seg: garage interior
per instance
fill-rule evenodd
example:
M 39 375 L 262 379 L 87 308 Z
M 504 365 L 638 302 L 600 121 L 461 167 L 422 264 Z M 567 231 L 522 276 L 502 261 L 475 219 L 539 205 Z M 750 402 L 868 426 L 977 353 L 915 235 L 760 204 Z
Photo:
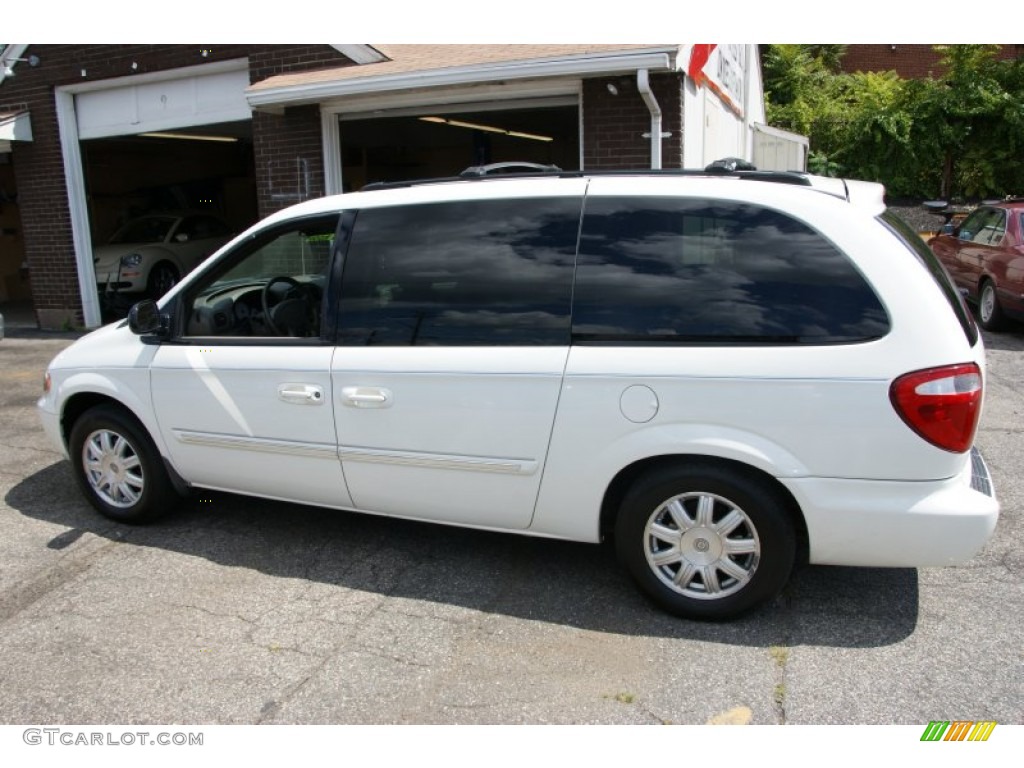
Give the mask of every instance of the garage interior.
M 127 136 L 84 140 L 81 144 L 92 241 L 97 245 L 105 243 L 120 226 L 142 215 L 161 212 L 205 211 L 222 217 L 236 233 L 256 222 L 257 210 L 251 120 Z
M 205 211 L 223 218 L 233 232 L 241 232 L 258 219 L 251 121 L 238 121 L 152 133 L 80 141 L 92 244 L 104 245 L 123 224 L 148 213 Z M 24 262 L 24 250 L 11 153 L 0 153 L 0 305 L 27 304 L 31 301 L 30 274 Z
M 371 181 L 395 181 L 452 176 L 471 166 L 502 162 L 517 161 L 556 165 L 565 170 L 578 170 L 580 166 L 580 131 L 578 106 L 574 104 L 531 108 L 465 109 L 426 107 L 411 113 L 376 116 L 342 117 L 340 131 L 343 182 L 345 191 L 355 191 Z
M 25 260 L 22 228 L 17 200 L 17 193 L 11 152 L 0 152 L 0 304 L 11 302 L 28 302 L 32 298 Z
M 94 247 L 107 243 L 122 226 L 144 215 L 158 213 L 207 212 L 223 219 L 232 233 L 238 233 L 256 221 L 258 216 L 251 120 L 80 141 L 91 237 Z M 108 296 L 100 299 L 106 321 L 123 316 L 138 296 L 124 298 Z

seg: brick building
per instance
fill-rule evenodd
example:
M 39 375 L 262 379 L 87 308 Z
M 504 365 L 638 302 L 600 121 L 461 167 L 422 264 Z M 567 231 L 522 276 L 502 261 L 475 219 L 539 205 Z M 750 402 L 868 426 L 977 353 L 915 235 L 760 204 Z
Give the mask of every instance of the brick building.
M 941 52 L 936 51 L 934 44 L 850 44 L 840 64 L 844 72 L 894 71 L 903 78 L 913 79 L 942 76 L 942 68 L 939 63 L 942 56 Z M 1006 44 L 1001 46 L 997 56 L 1001 59 L 1014 60 L 1024 54 L 1024 45 Z
M 93 266 L 93 246 L 104 243 L 120 224 L 149 211 L 201 209 L 216 212 L 237 232 L 275 210 L 312 197 L 355 189 L 370 181 L 452 175 L 471 165 L 512 160 L 551 163 L 566 169 L 697 167 L 723 156 L 752 157 L 753 135 L 765 118 L 756 46 L 655 44 L 647 45 L 22 45 L 0 46 L 0 302 L 31 298 L 41 328 L 100 324 L 101 314 Z

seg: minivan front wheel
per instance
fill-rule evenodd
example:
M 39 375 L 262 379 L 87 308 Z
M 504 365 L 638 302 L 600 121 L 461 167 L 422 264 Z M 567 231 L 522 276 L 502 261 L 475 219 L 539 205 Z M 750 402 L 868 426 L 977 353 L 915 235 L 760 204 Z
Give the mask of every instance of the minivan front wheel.
M 682 617 L 700 619 L 732 619 L 777 594 L 787 582 L 794 563 L 796 548 L 794 526 L 779 492 L 767 482 L 720 465 L 680 466 L 643 476 L 624 497 L 616 524 L 616 545 L 619 558 L 643 591 L 664 609 Z
M 146 432 L 132 417 L 116 406 L 100 405 L 89 409 L 78 418 L 70 432 L 69 451 L 76 479 L 91 504 L 104 516 L 122 523 L 144 523 L 157 518 L 173 506 L 179 499 L 157 449 Z

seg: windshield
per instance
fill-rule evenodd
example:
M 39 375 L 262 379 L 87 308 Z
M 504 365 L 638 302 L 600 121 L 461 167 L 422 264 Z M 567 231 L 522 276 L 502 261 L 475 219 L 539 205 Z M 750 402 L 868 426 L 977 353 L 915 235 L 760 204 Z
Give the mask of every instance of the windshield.
M 128 223 L 115 233 L 109 242 L 113 244 L 160 243 L 165 241 L 169 232 L 176 221 L 176 217 L 151 216 L 139 219 Z

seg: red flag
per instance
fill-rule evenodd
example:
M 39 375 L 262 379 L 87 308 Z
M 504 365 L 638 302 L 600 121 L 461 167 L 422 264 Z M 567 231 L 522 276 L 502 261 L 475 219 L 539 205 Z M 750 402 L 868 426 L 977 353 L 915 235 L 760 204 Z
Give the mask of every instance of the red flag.
M 717 44 L 693 44 L 687 73 L 699 86 L 707 79 L 703 72 L 703 68 L 707 63 L 713 50 L 717 47 Z

